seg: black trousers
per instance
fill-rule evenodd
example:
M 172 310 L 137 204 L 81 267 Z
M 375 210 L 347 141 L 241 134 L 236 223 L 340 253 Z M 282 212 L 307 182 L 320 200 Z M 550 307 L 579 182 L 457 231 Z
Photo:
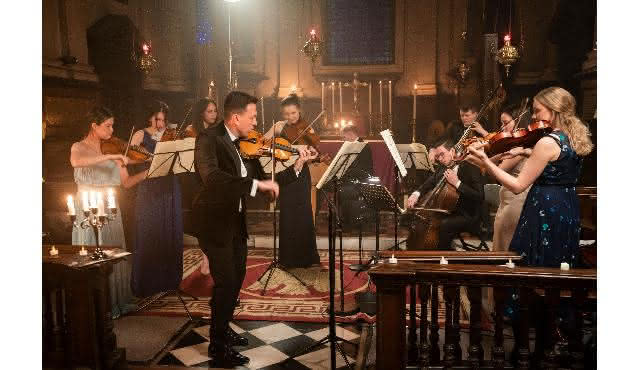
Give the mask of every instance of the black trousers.
M 247 242 L 245 237 L 237 235 L 233 239 L 232 245 L 228 246 L 219 245 L 207 240 L 199 239 L 200 246 L 205 252 L 209 260 L 210 268 L 213 277 L 214 283 L 211 296 L 210 304 L 212 316 L 212 322 L 210 328 L 210 337 L 212 346 L 225 344 L 225 333 L 232 318 L 236 304 L 246 272 L 247 250 Z
M 477 226 L 476 224 L 480 222 L 479 220 L 475 220 L 462 215 L 455 215 L 455 214 L 443 219 L 440 226 L 439 235 L 439 241 L 438 250 L 451 250 L 451 243 L 458 234 L 463 231 L 473 231 Z

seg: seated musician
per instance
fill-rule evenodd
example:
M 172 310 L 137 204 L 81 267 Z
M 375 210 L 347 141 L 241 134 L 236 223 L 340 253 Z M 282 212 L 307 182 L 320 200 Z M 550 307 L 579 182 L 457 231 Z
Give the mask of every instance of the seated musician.
M 351 178 L 356 178 L 361 180 L 368 177 L 373 174 L 373 163 L 371 149 L 367 143 L 347 171 L 345 175 Z M 359 135 L 357 126 L 350 124 L 342 128 L 342 137 L 345 142 L 365 142 Z
M 416 190 L 412 193 L 407 202 L 407 208 L 414 208 L 421 196 L 425 195 L 432 190 L 443 176 L 450 185 L 454 186 L 459 194 L 459 199 L 453 212 L 442 221 L 439 236 L 438 249 L 449 250 L 452 241 L 459 232 L 473 230 L 480 221 L 482 203 L 484 199 L 484 179 L 479 169 L 465 162 L 458 164 L 454 161 L 455 151 L 453 142 L 447 139 L 443 139 L 434 146 L 435 159 L 443 165 Z

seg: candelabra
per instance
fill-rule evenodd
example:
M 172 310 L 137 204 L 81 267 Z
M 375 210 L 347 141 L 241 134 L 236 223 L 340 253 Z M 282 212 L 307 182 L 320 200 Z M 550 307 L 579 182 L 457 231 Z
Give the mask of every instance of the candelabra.
M 72 222 L 72 226 L 81 229 L 85 229 L 92 228 L 93 230 L 96 242 L 96 249 L 90 256 L 91 259 L 98 260 L 107 258 L 107 256 L 100 246 L 100 233 L 103 227 L 116 219 L 117 210 L 114 196 L 110 189 L 107 200 L 107 205 L 108 213 L 105 213 L 105 209 L 103 200 L 102 193 L 98 193 L 96 199 L 95 193 L 91 191 L 91 202 L 89 206 L 88 195 L 83 194 L 83 211 L 84 219 L 78 222 L 77 220 L 73 198 L 69 195 L 67 198 L 68 214 Z

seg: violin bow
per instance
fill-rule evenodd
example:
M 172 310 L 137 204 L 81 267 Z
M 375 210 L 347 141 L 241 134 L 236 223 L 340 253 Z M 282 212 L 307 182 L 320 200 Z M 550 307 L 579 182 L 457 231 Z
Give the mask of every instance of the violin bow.
M 314 120 L 306 127 L 305 127 L 295 139 L 296 140 L 291 141 L 291 145 L 292 145 L 300 139 L 308 129 L 310 129 L 319 118 L 326 113 L 326 110 L 322 110 Z
M 129 148 L 131 144 L 132 138 L 134 131 L 135 125 L 133 125 L 131 131 L 128 141 L 127 146 L 125 150 L 124 155 L 126 157 L 128 153 Z
M 195 103 L 191 104 L 182 122 L 176 131 L 176 137 L 178 137 L 177 133 L 178 134 L 181 133 L 186 122 L 188 117 L 191 115 L 193 107 Z
M 513 131 L 514 131 L 518 128 L 521 120 L 525 113 L 526 113 L 529 101 L 529 97 L 526 97 L 523 101 L 517 116 L 515 120 L 517 122 L 515 123 Z

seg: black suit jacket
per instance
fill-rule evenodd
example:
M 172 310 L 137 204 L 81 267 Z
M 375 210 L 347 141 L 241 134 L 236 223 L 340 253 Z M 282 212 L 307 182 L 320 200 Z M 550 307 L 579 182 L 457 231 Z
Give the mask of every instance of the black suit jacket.
M 484 185 L 485 181 L 480 170 L 476 167 L 466 162 L 462 162 L 459 166 L 458 171 L 458 177 L 461 183 L 457 190 L 460 195 L 456 209 L 453 213 L 460 214 L 470 219 L 476 220 L 480 218 L 482 202 L 484 201 Z M 445 168 L 443 166 L 431 176 L 416 190 L 420 192 L 421 199 L 443 178 Z
M 231 246 L 235 234 L 246 238 L 248 236 L 246 224 L 246 196 L 250 194 L 254 179 L 261 180 L 265 178 L 265 174 L 257 159 L 253 161 L 258 163 L 244 163 L 248 173 L 247 177 L 242 177 L 240 159 L 223 123 L 220 123 L 200 133 L 197 137 L 195 145 L 194 164 L 200 187 L 194 198 L 193 205 L 193 222 L 195 230 L 197 236 L 214 242 L 215 246 Z M 277 175 L 276 180 L 281 186 L 297 180 L 292 166 Z M 242 201 L 242 208 L 241 217 L 237 217 L 240 201 Z

